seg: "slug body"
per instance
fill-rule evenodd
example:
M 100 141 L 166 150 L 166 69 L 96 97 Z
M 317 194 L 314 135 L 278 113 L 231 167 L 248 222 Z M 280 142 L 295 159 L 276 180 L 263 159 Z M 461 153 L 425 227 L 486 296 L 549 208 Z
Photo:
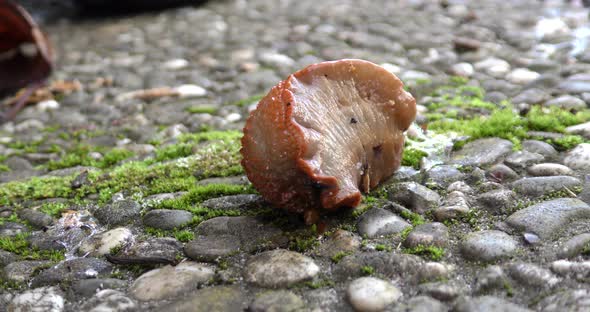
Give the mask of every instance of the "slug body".
M 275 205 L 292 212 L 304 214 L 306 223 L 315 223 L 322 211 L 334 211 L 343 207 L 356 207 L 361 201 L 361 192 L 367 192 L 392 175 L 400 165 L 404 139 L 403 133 L 415 118 L 416 110 L 414 98 L 403 89 L 403 84 L 397 77 L 376 64 L 361 60 L 340 60 L 311 65 L 293 74 L 270 90 L 247 120 L 242 141 L 242 164 L 249 179 L 266 200 Z

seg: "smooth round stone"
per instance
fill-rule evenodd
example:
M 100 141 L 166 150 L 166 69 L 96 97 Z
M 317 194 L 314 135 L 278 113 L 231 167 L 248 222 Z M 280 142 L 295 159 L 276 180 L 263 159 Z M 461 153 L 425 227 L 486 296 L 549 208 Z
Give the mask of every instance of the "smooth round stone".
M 577 178 L 569 176 L 544 176 L 540 177 L 523 178 L 513 182 L 512 187 L 516 192 L 526 196 L 536 197 L 544 195 L 555 191 L 559 191 L 567 189 L 571 190 L 577 187 L 582 186 L 582 182 Z
M 193 215 L 188 211 L 183 210 L 167 209 L 156 209 L 148 212 L 143 218 L 143 224 L 146 226 L 158 229 L 167 230 L 172 230 L 176 228 L 180 228 L 184 226 L 188 223 L 192 221 Z
M 11 263 L 18 261 L 19 257 L 19 256 L 13 253 L 7 251 L 1 250 L 0 251 L 0 267 L 3 267 Z
M 280 290 L 282 291 L 273 291 L 265 292 L 257 296 L 253 303 L 249 307 L 248 311 L 257 312 L 279 311 L 284 312 L 292 312 L 299 311 L 304 308 L 305 304 L 301 298 L 292 292 L 290 291 Z
M 546 159 L 552 159 L 557 157 L 558 153 L 553 146 L 545 142 L 536 140 L 526 140 L 522 142 L 522 146 L 523 150 L 534 153 L 542 154 Z
M 207 90 L 202 87 L 197 85 L 187 84 L 186 85 L 182 85 L 175 88 L 175 90 L 179 95 L 182 98 L 187 98 L 202 97 L 206 95 L 207 95 Z
M 510 276 L 522 284 L 527 285 L 533 287 L 539 287 L 543 288 L 556 286 L 561 280 L 548 270 L 531 263 L 518 263 L 510 266 L 508 271 Z
M 506 223 L 512 227 L 520 231 L 533 233 L 544 239 L 555 239 L 558 233 L 565 229 L 572 220 L 590 219 L 590 206 L 578 199 L 572 198 L 559 198 L 552 200 L 542 202 L 528 207 L 515 212 L 506 219 Z
M 464 174 L 460 171 L 454 166 L 446 165 L 439 165 L 441 166 L 436 166 L 430 169 L 426 172 L 424 181 L 427 185 L 442 188 L 446 188 L 452 183 L 464 179 Z
M 318 274 L 320 269 L 311 258 L 305 256 L 299 253 L 277 248 L 276 250 L 266 251 L 254 256 L 248 261 L 244 270 L 244 277 L 247 282 L 263 287 L 274 288 L 283 287 L 287 287 L 296 283 L 313 278 L 314 276 Z
M 590 143 L 582 143 L 567 153 L 563 161 L 564 165 L 570 168 L 575 169 L 580 169 L 584 170 L 586 169 L 590 169 Z
M 120 200 L 102 207 L 97 208 L 93 212 L 94 216 L 104 225 L 112 226 L 123 225 L 127 223 L 131 223 L 139 219 L 140 215 L 141 207 L 138 203 L 132 200 Z
M 31 209 L 23 209 L 18 211 L 18 215 L 21 219 L 25 220 L 35 227 L 40 228 L 45 228 L 53 224 L 53 218 L 50 216 L 40 211 L 35 210 Z
M 516 104 L 520 104 L 525 103 L 530 105 L 539 104 L 544 102 L 550 98 L 549 94 L 542 90 L 537 88 L 532 88 L 523 91 L 513 98 L 512 102 Z
M 233 235 L 221 235 L 217 236 L 199 236 L 187 244 L 184 249 L 186 255 L 192 259 L 200 261 L 214 261 L 222 257 L 228 256 L 240 250 L 241 243 L 238 237 Z
M 32 287 L 36 287 L 57 284 L 65 282 L 72 282 L 83 279 L 102 277 L 112 272 L 112 265 L 108 262 L 100 259 L 88 257 L 90 258 L 77 258 L 70 260 L 63 261 L 56 265 L 40 272 L 31 282 Z
M 528 309 L 510 302 L 504 299 L 492 296 L 481 296 L 479 297 L 467 297 L 459 299 L 456 303 L 454 307 L 453 311 L 458 312 L 471 312 L 475 311 L 482 312 L 494 312 L 498 311 L 507 312 L 532 312 Z
M 546 297 L 536 305 L 537 309 L 546 312 L 578 311 L 590 311 L 590 290 L 586 289 L 571 289 L 556 293 L 556 294 Z
M 580 135 L 588 139 L 590 139 L 590 122 L 585 122 L 587 123 L 584 123 L 572 126 L 566 128 L 565 131 L 572 134 Z
M 519 175 L 511 168 L 503 164 L 497 164 L 492 166 L 487 170 L 486 174 L 490 180 L 495 181 L 499 183 L 503 182 L 507 182 L 515 180 L 519 178 Z
M 458 296 L 464 291 L 455 285 L 450 284 L 446 282 L 432 282 L 428 283 L 423 283 L 418 286 L 418 292 L 421 294 L 427 295 L 441 301 L 451 301 L 458 297 Z
M 518 84 L 523 84 L 521 85 L 527 84 L 533 81 L 539 77 L 541 75 L 538 73 L 525 68 L 517 68 L 513 70 L 506 76 L 507 80 L 513 83 Z
M 330 258 L 338 254 L 343 253 L 351 253 L 358 250 L 361 245 L 361 238 L 356 234 L 345 230 L 339 229 L 329 236 L 327 240 L 322 242 L 319 248 L 318 253 L 323 256 Z
M 120 291 L 110 289 L 106 289 L 100 291 L 86 302 L 82 306 L 82 311 L 90 311 L 94 312 L 107 311 L 136 311 L 137 307 L 137 303 L 133 300 L 126 296 L 126 294 Z
M 162 300 L 174 298 L 192 291 L 201 284 L 205 283 L 214 276 L 215 272 L 213 267 L 204 264 L 187 261 L 175 266 L 168 265 L 145 273 L 138 278 L 129 289 L 129 293 L 136 299 L 141 301 Z
M 486 138 L 484 139 L 479 139 L 466 144 L 463 148 L 452 155 L 453 162 L 460 165 L 471 166 L 482 166 L 494 164 L 499 160 L 512 152 L 513 143 L 507 140 L 498 138 Z
M 7 221 L 2 224 L 0 224 L 0 236 L 7 236 L 9 237 L 14 236 L 20 234 L 24 232 L 29 232 L 29 230 L 27 226 L 23 224 L 14 222 Z
M 550 163 L 543 163 L 539 164 L 536 164 L 526 169 L 528 173 L 533 176 L 550 176 L 569 175 L 573 175 L 573 170 L 572 170 L 566 166 L 560 164 Z
M 404 246 L 411 248 L 421 245 L 424 246 L 435 246 L 442 247 L 446 246 L 448 239 L 448 228 L 442 223 L 435 222 L 433 223 L 428 223 L 419 225 L 414 228 L 408 235 L 404 242 Z
M 233 286 L 214 286 L 197 290 L 187 295 L 180 300 L 175 300 L 170 303 L 158 307 L 155 311 L 230 311 L 244 311 L 249 300 L 239 287 Z
M 511 154 L 506 157 L 505 162 L 508 166 L 514 169 L 523 169 L 529 166 L 543 161 L 545 157 L 540 154 L 528 152 L 529 151 L 518 151 Z
M 510 69 L 509 63 L 504 60 L 496 58 L 491 57 L 484 60 L 478 62 L 474 64 L 475 70 L 483 71 L 492 76 L 497 77 L 501 77 L 508 73 Z
M 123 246 L 128 243 L 133 239 L 133 235 L 129 229 L 123 227 L 119 227 L 90 237 L 87 241 L 83 242 L 79 248 L 79 253 L 84 255 L 88 254 L 94 257 L 105 255 L 110 253 L 113 248 L 117 248 Z
M 557 254 L 559 258 L 572 258 L 578 255 L 586 248 L 590 248 L 590 233 L 584 233 L 575 236 L 571 238 L 563 244 Z
M 28 290 L 27 290 L 14 297 L 8 306 L 8 311 L 12 311 L 51 312 L 60 312 L 64 310 L 65 301 L 62 291 L 57 287 L 42 287 Z
M 511 209 L 516 205 L 517 198 L 516 194 L 512 191 L 507 189 L 497 189 L 499 190 L 494 190 L 480 194 L 477 198 L 477 202 L 487 210 L 497 215 L 505 213 Z
M 46 261 L 40 260 L 36 261 L 32 260 L 22 261 L 13 262 L 5 266 L 3 270 L 3 276 L 6 280 L 10 281 L 23 283 L 29 281 L 33 274 L 40 269 L 50 266 L 53 263 L 50 261 Z
M 72 290 L 77 294 L 86 297 L 91 297 L 101 290 L 108 289 L 117 289 L 122 290 L 127 288 L 128 282 L 124 280 L 109 278 L 102 279 L 98 278 L 99 279 L 88 279 L 77 281 L 72 284 Z
M 444 202 L 442 206 L 434 210 L 433 214 L 435 219 L 441 222 L 443 221 L 457 218 L 467 213 L 470 208 L 468 203 L 467 196 L 461 192 L 457 191 L 453 191 L 446 197 Z
M 148 257 L 155 257 L 168 259 L 173 262 L 178 259 L 178 256 L 182 254 L 183 244 L 174 238 L 170 237 L 160 237 L 158 238 L 149 238 L 144 241 L 139 241 L 135 243 L 130 247 L 125 249 L 123 252 L 124 255 Z
M 503 232 L 494 230 L 474 232 L 467 235 L 460 245 L 460 247 L 464 257 L 468 260 L 490 262 L 509 257 L 516 252 L 518 245 L 517 241 L 509 235 Z
M 568 110 L 574 110 L 578 111 L 586 108 L 586 103 L 582 99 L 569 95 L 563 95 L 556 98 L 549 100 L 542 105 L 550 107 L 552 106 Z
M 206 200 L 200 205 L 211 209 L 222 210 L 245 210 L 256 206 L 262 204 L 262 199 L 260 195 L 250 194 L 240 194 L 236 195 L 232 195 L 219 197 Z
M 356 311 L 366 312 L 377 311 L 382 311 L 386 307 L 400 298 L 402 294 L 399 289 L 389 282 L 373 277 L 363 277 L 355 280 L 350 283 L 347 289 L 347 296 L 349 301 Z
M 376 208 L 368 211 L 361 216 L 357 225 L 358 230 L 361 235 L 370 238 L 372 238 L 385 235 L 396 234 L 411 226 L 410 224 L 400 217 L 387 210 L 380 208 Z
M 494 289 L 500 289 L 504 287 L 507 282 L 507 278 L 501 266 L 495 265 L 490 265 L 483 270 L 478 273 L 475 284 L 475 288 L 476 292 L 481 293 Z
M 439 205 L 440 197 L 437 193 L 418 183 L 414 182 L 403 182 L 394 184 L 390 190 L 388 199 L 401 204 L 417 213 L 423 213 L 426 211 Z
M 445 304 L 431 297 L 427 296 L 416 296 L 411 298 L 404 304 L 399 304 L 395 306 L 392 310 L 392 312 L 406 312 L 410 311 L 415 312 L 447 312 L 448 308 Z

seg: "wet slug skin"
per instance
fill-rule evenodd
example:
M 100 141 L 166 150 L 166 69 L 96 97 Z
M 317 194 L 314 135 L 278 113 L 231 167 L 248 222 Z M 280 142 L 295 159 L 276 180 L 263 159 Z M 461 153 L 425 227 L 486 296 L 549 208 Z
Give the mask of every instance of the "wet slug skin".
M 403 84 L 396 76 L 377 65 L 367 61 L 350 59 L 327 62 L 311 65 L 293 74 L 278 84 L 263 98 L 247 120 L 242 141 L 242 164 L 250 181 L 268 202 L 289 211 L 304 214 L 307 223 L 315 223 L 322 211 L 333 211 L 343 207 L 356 207 L 361 201 L 361 192 L 367 192 L 392 175 L 400 165 L 404 139 L 403 133 L 415 118 L 416 111 L 415 100 L 409 93 L 403 90 Z

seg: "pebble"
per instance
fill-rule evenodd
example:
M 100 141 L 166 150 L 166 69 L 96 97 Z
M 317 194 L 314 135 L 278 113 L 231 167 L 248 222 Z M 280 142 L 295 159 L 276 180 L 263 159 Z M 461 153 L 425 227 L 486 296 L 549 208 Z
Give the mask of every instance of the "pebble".
M 539 73 L 530 70 L 525 68 L 516 68 L 506 75 L 506 79 L 512 83 L 524 85 L 529 83 L 537 79 L 540 75 Z
M 63 292 L 57 287 L 42 287 L 38 288 L 27 290 L 17 295 L 13 298 L 8 306 L 8 311 L 37 312 L 60 312 L 64 310 L 65 302 Z
M 245 295 L 237 286 L 214 286 L 197 290 L 179 300 L 174 301 L 171 303 L 159 306 L 156 310 L 159 311 L 195 311 L 197 308 L 197 311 L 244 311 L 247 307 L 248 300 Z
M 338 229 L 323 242 L 319 247 L 318 253 L 324 257 L 331 258 L 337 254 L 346 253 L 352 253 L 358 250 L 361 246 L 361 238 L 356 234 L 352 232 L 340 229 Z
M 469 212 L 470 208 L 468 201 L 467 196 L 461 192 L 457 191 L 453 191 L 447 195 L 443 204 L 441 207 L 435 209 L 433 213 L 435 220 L 441 222 L 447 220 L 455 219 Z
M 54 100 L 45 100 L 36 104 L 36 108 L 40 111 L 42 112 L 55 111 L 59 109 L 61 105 L 60 104 L 60 103 Z
M 140 215 L 141 207 L 138 203 L 132 200 L 127 199 L 123 200 L 116 201 L 112 204 L 108 204 L 93 211 L 94 216 L 99 220 L 102 224 L 110 226 L 115 226 L 124 225 L 128 223 L 131 223 L 139 219 Z
M 512 183 L 512 188 L 518 193 L 526 196 L 537 197 L 558 191 L 565 191 L 574 189 L 582 186 L 582 182 L 578 179 L 570 176 L 543 176 L 541 177 L 537 177 L 523 178 Z
M 514 181 L 520 177 L 514 170 L 507 166 L 503 164 L 495 164 L 488 169 L 486 173 L 490 180 L 495 181 L 499 183 Z
M 573 175 L 573 170 L 564 165 L 553 163 L 542 163 L 540 164 L 536 164 L 531 166 L 527 168 L 527 172 L 532 176 L 558 176 Z
M 164 69 L 173 70 L 178 70 L 183 69 L 189 66 L 189 62 L 185 59 L 172 59 L 163 63 L 163 65 Z
M 88 255 L 94 257 L 102 256 L 110 253 L 113 249 L 122 247 L 131 242 L 133 235 L 129 229 L 122 227 L 120 227 L 101 233 L 94 235 L 80 245 L 78 252 L 83 255 Z
M 516 194 L 512 191 L 507 189 L 499 189 L 483 193 L 477 196 L 477 202 L 484 208 L 494 214 L 499 215 L 504 214 L 511 210 L 515 205 L 517 198 Z
M 469 63 L 461 62 L 463 63 L 458 63 L 453 65 L 451 68 L 451 72 L 455 75 L 465 77 L 471 77 L 474 73 L 474 66 Z
M 465 259 L 472 261 L 479 261 L 490 262 L 510 257 L 518 250 L 518 242 L 509 235 L 503 232 L 495 230 L 486 230 L 488 231 L 473 232 L 467 235 L 459 245 Z
M 459 181 L 464 179 L 465 175 L 454 166 L 446 165 L 438 165 L 440 166 L 435 166 L 430 169 L 426 171 L 424 179 L 426 185 L 431 186 L 437 188 L 441 188 L 446 189 L 451 183 Z
M 171 299 L 195 290 L 198 286 L 207 282 L 215 275 L 214 268 L 208 265 L 187 261 L 174 266 L 169 265 L 149 271 L 138 277 L 130 287 L 129 292 L 136 300 L 143 301 L 162 300 Z
M 184 249 L 186 255 L 192 259 L 199 261 L 204 261 L 209 262 L 218 260 L 220 258 L 234 254 L 240 250 L 241 244 L 239 237 L 232 235 L 220 235 L 216 236 L 199 236 L 187 243 Z
M 570 168 L 575 170 L 579 169 L 584 170 L 590 169 L 590 143 L 581 143 L 567 153 L 563 160 L 563 164 Z
M 433 223 L 429 223 L 421 224 L 417 226 L 409 233 L 407 237 L 403 243 L 405 247 L 412 248 L 420 245 L 425 246 L 430 246 L 445 247 L 448 242 L 448 228 L 442 223 L 435 222 Z
M 137 303 L 126 295 L 126 294 L 120 291 L 110 289 L 106 289 L 100 291 L 82 305 L 82 310 L 90 312 L 116 311 L 118 312 L 137 311 L 138 307 Z
M 183 244 L 174 238 L 168 237 L 156 237 L 143 240 L 135 241 L 131 246 L 123 250 L 124 255 L 134 256 L 163 258 L 173 262 L 178 260 L 178 256 L 182 254 Z
M 98 278 L 96 279 L 89 279 L 81 280 L 77 281 L 72 284 L 72 289 L 75 293 L 84 297 L 91 297 L 96 294 L 100 291 L 106 289 L 124 290 L 128 287 L 128 282 L 123 280 L 112 278 Z
M 387 281 L 372 277 L 363 277 L 354 280 L 350 283 L 347 289 L 347 298 L 356 311 L 368 312 L 377 311 L 381 311 L 394 302 L 396 302 L 402 295 L 401 291 L 391 283 Z
M 586 138 L 586 139 L 590 139 L 590 122 L 585 122 L 587 123 L 584 123 L 568 127 L 564 130 L 568 133 L 582 136 Z
M 438 206 L 441 197 L 435 192 L 420 184 L 413 182 L 403 182 L 393 185 L 389 192 L 389 199 L 398 203 L 418 213 L 423 213 L 430 209 Z
M 550 288 L 556 286 L 560 281 L 560 279 L 548 270 L 540 267 L 538 265 L 530 263 L 517 263 L 509 266 L 508 270 L 510 277 L 522 284 L 533 287 L 542 288 L 548 287 Z
M 278 53 L 272 52 L 271 52 L 260 53 L 259 58 L 260 62 L 266 65 L 281 68 L 294 66 L 296 62 L 290 57 L 286 55 Z
M 507 140 L 496 138 L 486 138 L 484 139 L 479 139 L 466 144 L 462 149 L 454 153 L 452 156 L 454 163 L 466 166 L 482 166 L 494 164 L 507 155 L 512 152 L 513 144 Z
M 590 233 L 582 233 L 571 238 L 564 243 L 560 248 L 557 254 L 558 258 L 571 258 L 575 257 L 581 253 L 585 249 L 590 247 Z
M 35 273 L 44 268 L 51 266 L 52 262 L 44 260 L 29 260 L 25 261 L 16 261 L 8 264 L 4 267 L 2 271 L 4 279 L 8 281 L 20 283 L 25 283 L 29 281 L 33 275 Z
M 363 236 L 370 238 L 400 233 L 405 229 L 412 226 L 403 219 L 387 210 L 380 208 L 374 208 L 364 213 L 359 219 L 357 226 L 359 233 Z
M 192 221 L 193 217 L 192 213 L 188 211 L 175 209 L 156 209 L 148 212 L 144 215 L 143 220 L 143 224 L 148 227 L 165 230 L 169 230 L 178 229 L 183 227 L 187 224 Z
M 396 305 L 392 310 L 394 312 L 405 312 L 409 311 L 418 312 L 447 312 L 448 308 L 445 304 L 435 299 L 428 296 L 423 296 L 419 295 L 411 298 L 405 303 L 401 303 Z
M 507 156 L 504 162 L 513 169 L 517 170 L 521 170 L 526 168 L 532 165 L 543 161 L 544 157 L 540 154 L 536 153 L 532 153 L 527 151 L 517 151 Z
M 50 216 L 40 211 L 26 208 L 27 209 L 18 210 L 17 215 L 22 219 L 26 221 L 34 227 L 43 229 L 53 224 L 53 218 Z
M 586 103 L 580 98 L 569 95 L 563 95 L 558 97 L 557 97 L 547 101 L 542 105 L 549 107 L 555 107 L 566 110 L 571 111 L 578 111 L 586 108 Z
M 419 285 L 418 290 L 419 294 L 427 295 L 438 300 L 443 301 L 451 301 L 458 297 L 464 291 L 455 285 L 445 282 L 431 282 L 429 283 L 423 283 Z
M 471 312 L 475 311 L 482 312 L 493 312 L 497 311 L 510 312 L 532 312 L 532 311 L 524 307 L 519 306 L 504 299 L 492 296 L 481 296 L 477 297 L 465 297 L 458 300 L 455 305 L 453 311 L 458 312 Z
M 509 283 L 506 275 L 504 271 L 501 266 L 495 265 L 489 265 L 483 270 L 479 272 L 476 278 L 475 285 L 475 291 L 478 293 L 484 293 L 490 290 L 497 289 L 501 289 L 505 287 L 506 283 Z
M 31 283 L 32 287 L 46 286 L 66 282 L 73 282 L 77 280 L 101 277 L 111 273 L 112 268 L 111 264 L 103 260 L 95 258 L 75 258 L 75 259 L 63 261 L 56 265 L 42 271 L 36 276 L 33 279 Z
M 526 140 L 522 142 L 522 147 L 524 151 L 541 154 L 547 159 L 553 159 L 557 157 L 558 153 L 553 146 L 547 143 L 542 141 L 532 140 Z
M 320 269 L 318 265 L 310 258 L 298 253 L 281 249 L 267 251 L 256 255 L 249 259 L 244 270 L 244 277 L 247 282 L 263 287 L 273 288 L 280 287 L 287 287 L 296 283 L 310 279 L 319 273 Z
M 590 310 L 590 290 L 586 289 L 568 289 L 546 297 L 537 304 L 536 307 L 544 312 L 579 311 L 586 311 Z
M 534 233 L 545 240 L 550 239 L 555 239 L 558 234 L 574 219 L 590 218 L 590 206 L 578 199 L 570 198 L 560 198 L 555 200 L 546 201 L 533 205 L 515 212 L 506 219 L 506 223 L 518 230 Z
M 207 91 L 202 87 L 197 85 L 185 84 L 187 85 L 182 85 L 175 88 L 175 90 L 179 95 L 180 98 L 194 98 L 203 97 L 207 95 Z
M 249 307 L 247 311 L 256 312 L 264 312 L 273 311 L 292 312 L 299 311 L 304 309 L 305 305 L 304 301 L 297 295 L 290 291 L 282 290 L 277 291 L 271 291 L 265 292 L 255 297 L 256 298 Z
M 502 77 L 510 71 L 510 67 L 509 63 L 504 60 L 497 58 L 492 57 L 485 59 L 474 64 L 475 69 L 486 73 L 494 77 Z

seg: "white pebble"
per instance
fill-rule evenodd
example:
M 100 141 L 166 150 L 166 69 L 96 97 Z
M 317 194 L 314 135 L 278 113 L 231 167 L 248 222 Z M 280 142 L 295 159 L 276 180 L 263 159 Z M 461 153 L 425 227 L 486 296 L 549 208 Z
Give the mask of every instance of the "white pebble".
M 192 85 L 188 84 L 186 85 L 182 85 L 178 87 L 175 88 L 181 98 L 200 97 L 204 96 L 208 93 L 207 92 L 204 88 L 197 85 Z
M 519 68 L 515 69 L 506 76 L 506 79 L 511 82 L 517 84 L 526 84 L 531 82 L 538 78 L 540 75 L 539 73 L 532 71 L 529 70 L 525 68 Z
M 238 113 L 231 113 L 224 118 L 229 122 L 234 122 L 238 121 L 243 117 Z
M 390 304 L 398 300 L 402 294 L 400 290 L 391 283 L 387 281 L 372 277 L 362 277 L 351 282 L 347 290 L 347 295 L 350 302 L 356 311 L 381 311 Z
M 170 70 L 179 70 L 188 67 L 189 63 L 187 60 L 183 59 L 171 59 L 173 60 L 166 61 L 163 65 L 164 68 Z
M 60 108 L 60 104 L 57 101 L 53 100 L 45 100 L 47 101 L 42 101 L 37 104 L 36 106 L 38 110 L 43 111 L 52 111 L 56 110 Z
M 474 73 L 474 68 L 472 64 L 463 62 L 462 63 L 458 63 L 453 65 L 451 69 L 453 74 L 456 75 L 464 77 L 471 77 Z

